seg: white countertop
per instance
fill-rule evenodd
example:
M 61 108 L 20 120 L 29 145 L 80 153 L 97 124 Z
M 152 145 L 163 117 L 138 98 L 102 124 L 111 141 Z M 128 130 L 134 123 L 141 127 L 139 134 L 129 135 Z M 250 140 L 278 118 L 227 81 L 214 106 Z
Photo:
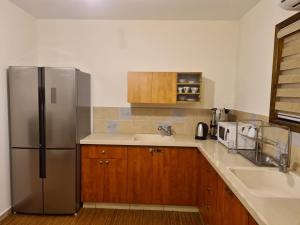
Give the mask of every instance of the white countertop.
M 254 167 L 256 166 L 238 154 L 228 153 L 227 149 L 221 144 L 216 141 L 212 140 L 199 141 L 187 136 L 176 135 L 174 141 L 170 143 L 163 142 L 159 143 L 140 141 L 136 141 L 133 139 L 133 135 L 127 134 L 99 134 L 93 134 L 85 138 L 80 141 L 81 144 L 117 145 L 157 146 L 191 147 L 197 147 L 235 194 L 250 213 L 260 225 L 300 225 L 300 199 L 272 198 L 265 198 L 252 195 L 241 181 L 236 177 L 233 174 L 229 169 L 229 167 Z

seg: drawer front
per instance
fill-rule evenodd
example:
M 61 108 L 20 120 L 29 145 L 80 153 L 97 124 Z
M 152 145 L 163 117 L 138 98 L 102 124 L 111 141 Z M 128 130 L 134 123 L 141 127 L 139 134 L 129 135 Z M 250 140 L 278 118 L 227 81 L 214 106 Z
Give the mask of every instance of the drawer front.
M 127 148 L 122 146 L 108 146 L 96 145 L 93 145 L 89 146 L 83 146 L 82 149 L 82 158 L 87 158 L 106 159 L 126 159 L 127 153 Z

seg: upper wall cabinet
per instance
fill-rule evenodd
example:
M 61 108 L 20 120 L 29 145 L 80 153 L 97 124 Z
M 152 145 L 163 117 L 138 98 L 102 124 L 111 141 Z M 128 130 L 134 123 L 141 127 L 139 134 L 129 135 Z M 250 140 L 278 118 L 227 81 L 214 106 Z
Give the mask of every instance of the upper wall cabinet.
M 201 73 L 186 73 L 164 72 L 128 72 L 128 103 L 143 103 L 166 104 L 175 104 L 181 102 L 199 102 L 200 98 L 200 89 Z
M 176 103 L 176 78 L 177 74 L 175 73 L 153 73 L 152 82 L 152 103 L 162 103 L 160 104 Z
M 133 103 L 151 103 L 152 101 L 152 77 L 153 77 L 151 72 L 129 72 L 128 75 L 128 102 Z
M 277 25 L 276 30 L 274 56 L 273 70 L 272 87 L 270 110 L 270 122 L 276 123 L 290 127 L 292 131 L 300 132 L 300 60 L 300 13 L 297 14 Z

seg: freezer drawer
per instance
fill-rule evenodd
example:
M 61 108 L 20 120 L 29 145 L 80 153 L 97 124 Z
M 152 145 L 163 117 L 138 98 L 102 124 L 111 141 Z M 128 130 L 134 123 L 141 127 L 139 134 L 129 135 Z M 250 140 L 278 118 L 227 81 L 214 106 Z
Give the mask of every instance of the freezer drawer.
M 12 147 L 31 148 L 39 148 L 39 81 L 39 72 L 38 68 L 34 67 L 10 67 L 8 73 L 9 99 L 10 123 L 10 133 L 11 145 Z
M 44 180 L 44 206 L 45 214 L 72 214 L 76 212 L 76 150 L 65 150 L 59 149 L 55 150 L 51 149 L 52 150 L 46 150 L 46 177 Z
M 43 180 L 39 176 L 39 149 L 16 149 L 12 148 L 11 151 L 11 155 L 12 159 L 11 164 L 12 192 L 12 197 L 13 211 L 21 213 L 30 213 L 43 214 L 43 193 L 42 189 L 43 185 Z
M 46 148 L 75 148 L 76 142 L 76 110 L 75 69 L 71 68 L 44 68 L 45 84 L 45 103 L 46 125 Z

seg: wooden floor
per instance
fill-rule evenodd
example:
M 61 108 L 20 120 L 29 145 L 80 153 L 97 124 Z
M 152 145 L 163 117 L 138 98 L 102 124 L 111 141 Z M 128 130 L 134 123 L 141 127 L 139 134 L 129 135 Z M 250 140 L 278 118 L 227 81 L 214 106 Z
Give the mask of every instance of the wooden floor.
M 40 216 L 18 215 L 12 215 L 3 220 L 0 225 L 202 225 L 200 217 L 198 213 L 182 212 L 153 211 L 142 211 L 128 210 L 94 209 L 82 209 L 77 216 Z

